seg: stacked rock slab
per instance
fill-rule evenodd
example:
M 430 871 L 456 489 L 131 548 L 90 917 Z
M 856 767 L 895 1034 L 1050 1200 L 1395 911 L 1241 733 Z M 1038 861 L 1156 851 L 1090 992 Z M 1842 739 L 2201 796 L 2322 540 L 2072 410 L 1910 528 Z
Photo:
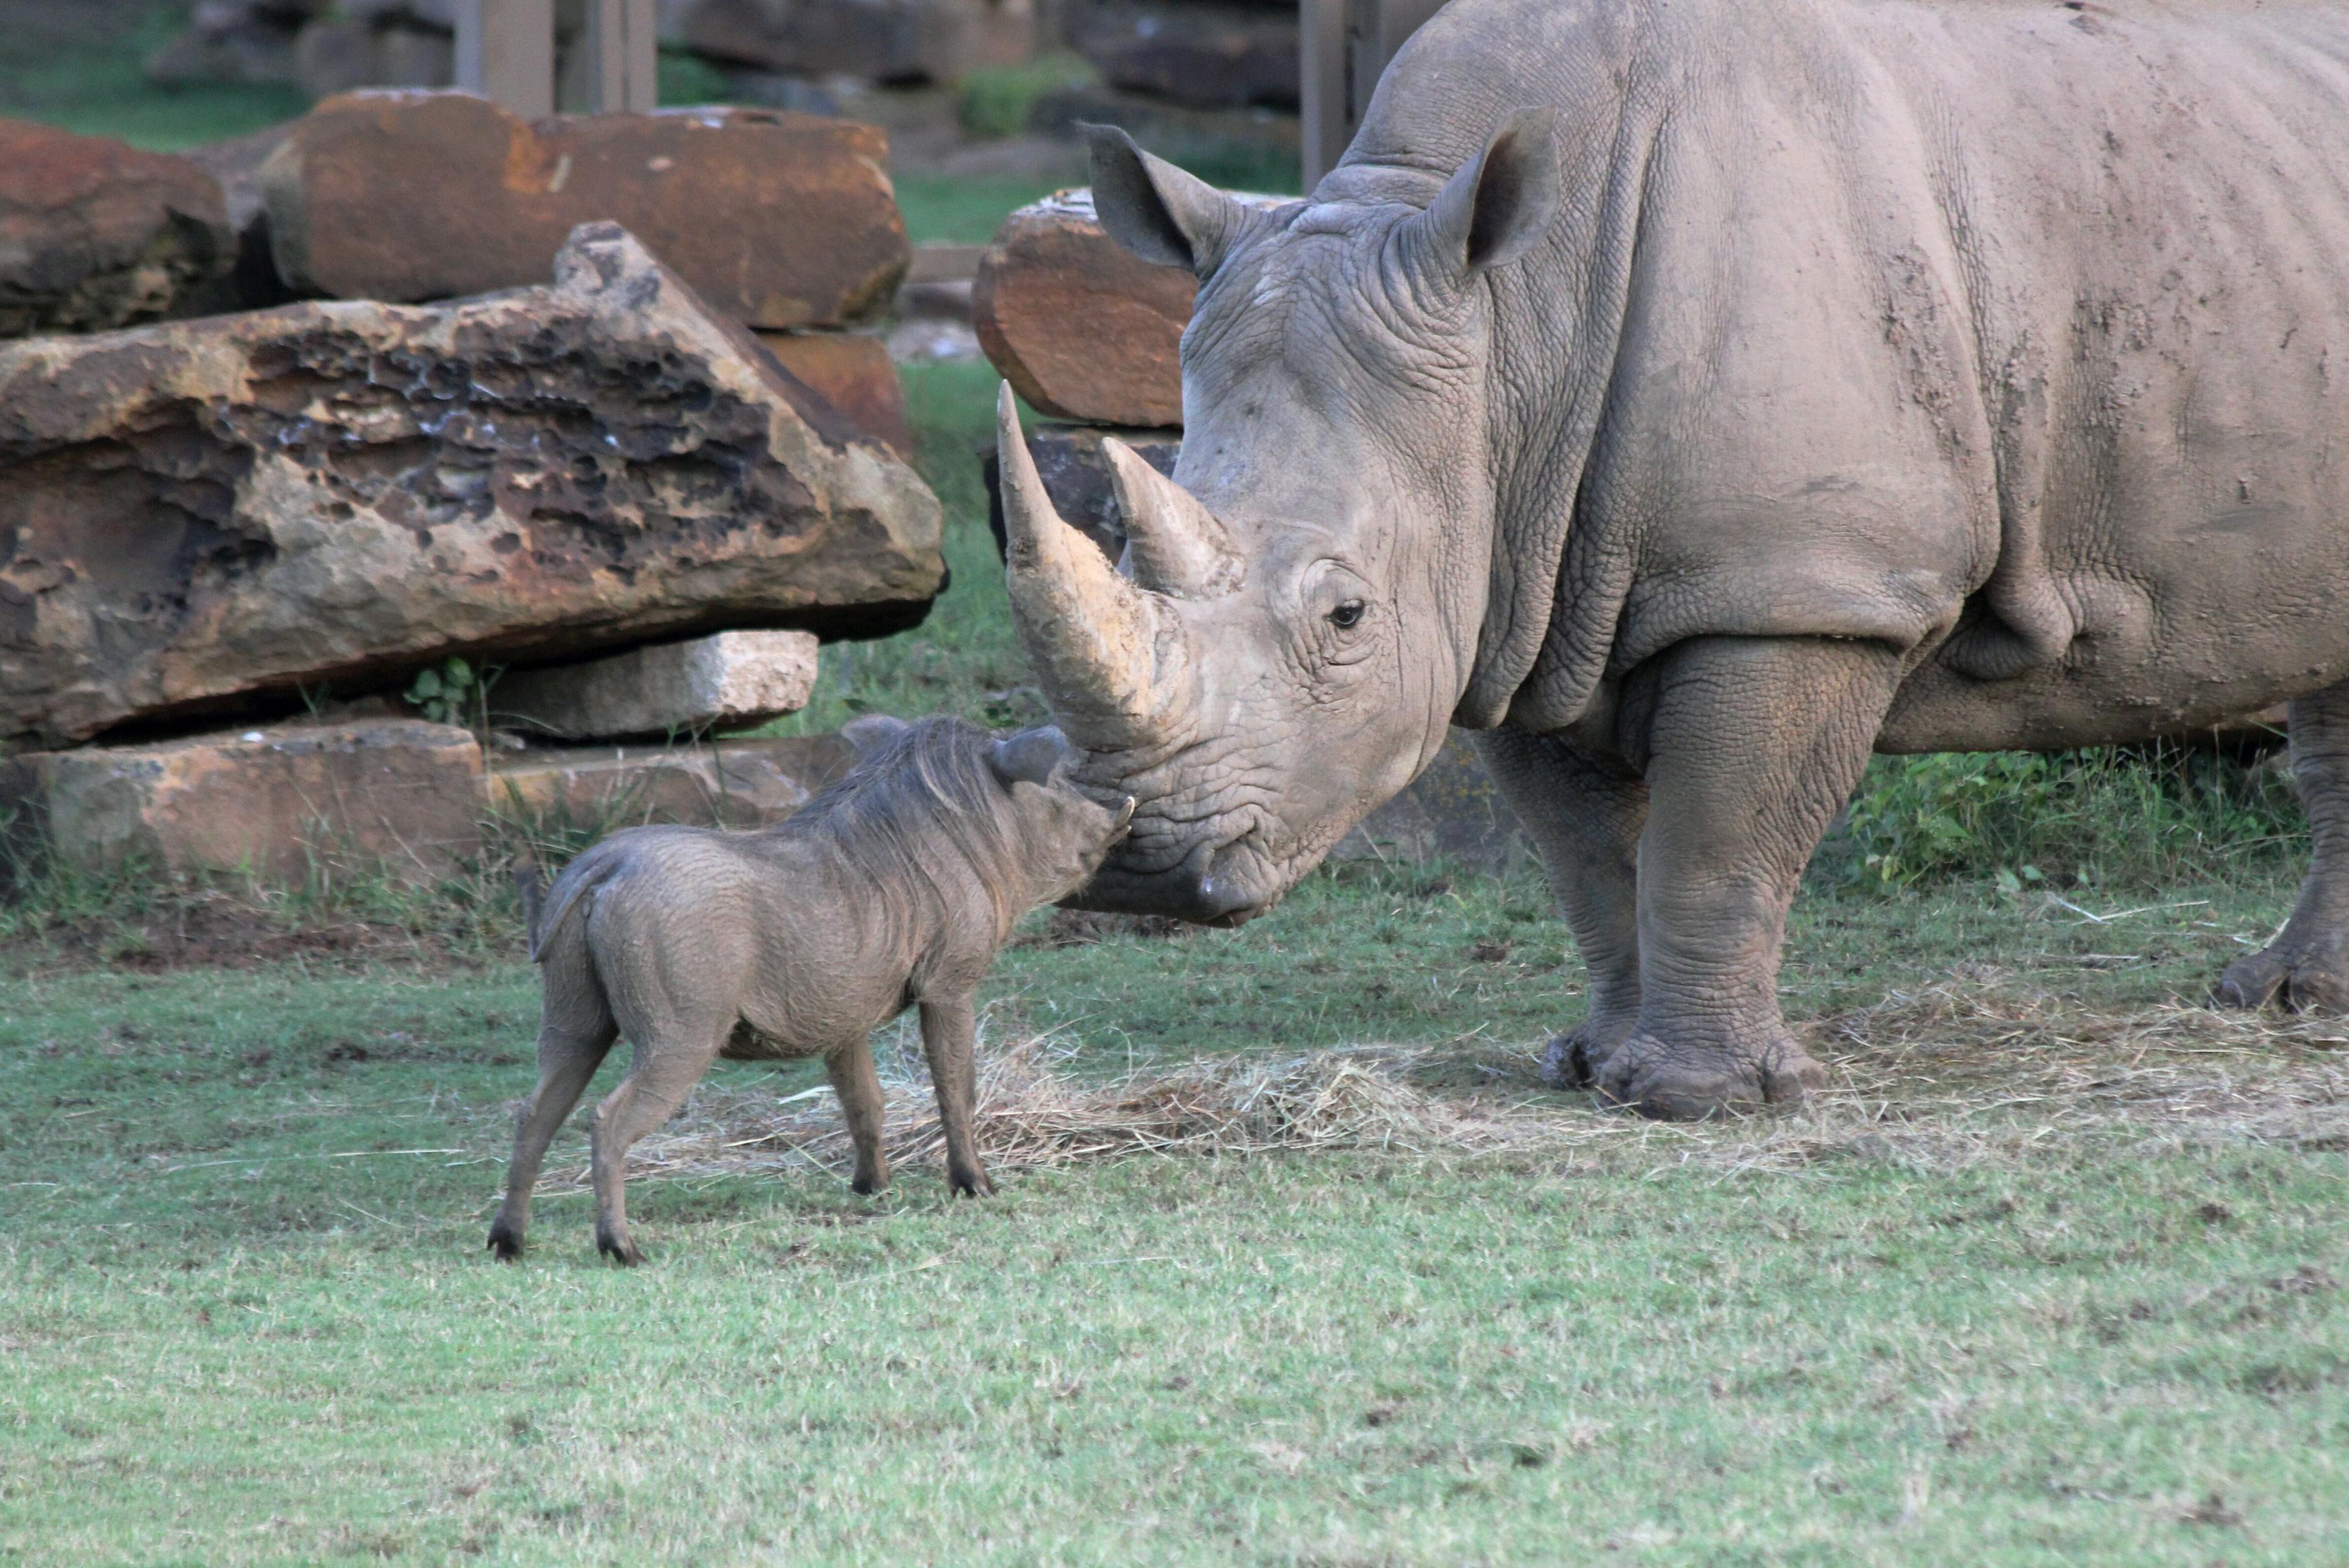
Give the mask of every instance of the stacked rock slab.
M 482 754 L 472 734 L 461 728 L 408 719 L 376 719 L 345 724 L 276 727 L 139 745 L 93 747 L 0 758 L 0 802 L 25 847 L 81 867 L 117 867 L 136 862 L 166 872 L 245 872 L 296 882 L 314 868 L 365 862 L 411 881 L 429 882 L 481 849 Z
M 496 681 L 488 698 L 492 722 L 525 736 L 579 740 L 672 735 L 717 727 L 743 727 L 805 707 L 817 674 L 818 645 L 812 634 L 791 631 L 736 631 L 680 643 L 653 645 L 588 663 L 507 673 Z
M 261 171 L 260 182 L 279 273 L 297 292 L 408 303 L 535 283 L 575 224 L 610 220 L 635 233 L 718 313 L 756 328 L 776 330 L 846 326 L 885 311 L 912 257 L 886 174 L 886 136 L 874 127 L 775 110 L 719 108 L 523 120 L 484 98 L 459 92 L 380 91 L 329 98 L 292 127 Z
M 986 356 L 1031 407 L 1054 418 L 1110 426 L 1179 426 L 1182 416 L 1178 343 L 1196 296 L 1196 280 L 1185 269 L 1153 265 L 1133 257 L 1106 234 L 1095 217 L 1089 190 L 1068 190 L 1013 212 L 999 230 L 976 274 L 972 304 L 974 325 Z
M 234 263 L 235 245 L 221 186 L 211 175 L 187 159 L 139 151 L 120 142 L 13 120 L 0 120 L 0 338 L 43 333 L 99 331 L 178 314 L 206 294 Z
M 51 745 L 81 740 L 133 719 L 191 719 L 306 691 L 381 689 L 451 654 L 502 664 L 574 658 L 719 629 L 780 627 L 872 635 L 918 621 L 944 580 L 937 500 L 893 452 L 859 436 L 616 225 L 583 226 L 556 261 L 556 283 L 432 308 L 331 301 L 84 338 L 48 338 L 0 346 L 0 739 Z

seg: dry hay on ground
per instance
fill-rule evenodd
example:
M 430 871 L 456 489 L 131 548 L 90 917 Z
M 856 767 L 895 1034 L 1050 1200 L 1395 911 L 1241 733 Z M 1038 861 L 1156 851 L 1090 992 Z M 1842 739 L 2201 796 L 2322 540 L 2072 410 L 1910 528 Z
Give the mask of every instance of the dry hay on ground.
M 2176 1004 L 2116 1013 L 1998 971 L 1973 969 L 1804 1027 L 1810 1047 L 1829 1068 L 1827 1089 L 1804 1109 L 1691 1126 L 1652 1123 L 1540 1087 L 1533 1047 L 1504 1048 L 1475 1037 L 1434 1046 L 1359 1046 L 1275 1057 L 1226 1057 L 1104 1077 L 1079 1069 L 1076 1051 L 1049 1037 L 980 1043 L 978 1121 L 984 1157 L 997 1170 L 1035 1169 L 1104 1158 L 1369 1150 L 1417 1158 L 1531 1157 L 1564 1163 L 1788 1170 L 1835 1158 L 1878 1158 L 1944 1169 L 2101 1135 L 2164 1141 L 2257 1140 L 2315 1150 L 2349 1150 L 2349 1020 L 2243 1015 Z M 683 1116 L 636 1147 L 632 1175 L 688 1177 L 814 1167 L 846 1175 L 850 1146 L 828 1088 L 784 1099 L 707 1085 Z M 943 1141 L 926 1078 L 903 1043 L 885 1074 L 890 1159 L 898 1165 L 939 1165 Z

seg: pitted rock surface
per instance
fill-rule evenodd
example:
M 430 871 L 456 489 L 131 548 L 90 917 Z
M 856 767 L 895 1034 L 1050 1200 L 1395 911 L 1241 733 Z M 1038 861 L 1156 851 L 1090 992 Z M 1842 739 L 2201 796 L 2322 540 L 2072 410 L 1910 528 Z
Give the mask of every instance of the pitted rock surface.
M 432 308 L 316 302 L 88 338 L 36 340 L 0 349 L 0 735 L 49 743 L 84 739 L 127 721 L 230 710 L 330 684 L 338 694 L 385 686 L 452 653 L 487 660 L 554 660 L 726 627 L 800 626 L 836 634 L 891 631 L 919 618 L 944 579 L 937 500 L 894 453 L 857 434 L 614 224 L 585 225 L 559 257 L 556 284 Z

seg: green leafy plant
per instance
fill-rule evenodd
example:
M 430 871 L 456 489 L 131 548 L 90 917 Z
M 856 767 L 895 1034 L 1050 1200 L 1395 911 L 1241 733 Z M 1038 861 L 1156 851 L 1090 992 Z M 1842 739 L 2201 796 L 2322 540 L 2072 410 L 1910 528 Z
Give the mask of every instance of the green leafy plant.
M 2043 882 L 2149 883 L 2232 872 L 2248 857 L 2281 858 L 2305 830 L 2298 799 L 2277 754 L 2246 761 L 2210 748 L 2160 745 L 2050 753 L 1971 753 L 1876 759 L 1850 801 L 1839 843 L 1848 870 L 1857 881 L 1893 888 L 1951 876 L 1987 878 L 2012 893 Z
M 486 736 L 488 729 L 487 695 L 499 672 L 493 669 L 476 670 L 467 660 L 452 655 L 439 665 L 419 670 L 402 697 L 430 722 L 460 726 Z

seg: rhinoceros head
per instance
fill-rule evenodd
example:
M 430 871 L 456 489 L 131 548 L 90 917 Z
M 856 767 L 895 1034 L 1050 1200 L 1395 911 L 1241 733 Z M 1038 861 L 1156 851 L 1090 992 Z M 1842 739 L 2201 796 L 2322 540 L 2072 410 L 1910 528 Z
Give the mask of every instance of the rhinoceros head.
M 1023 639 L 1090 785 L 1138 800 L 1130 833 L 1079 901 L 1092 907 L 1159 912 L 1232 924 L 1268 907 L 1366 814 L 1402 788 L 1435 752 L 1468 678 L 1491 575 L 1495 492 L 1490 296 L 1481 278 L 1540 239 L 1559 200 L 1552 119 L 1531 111 L 1510 119 L 1465 168 L 1381 199 L 1246 205 L 1139 150 L 1119 131 L 1092 133 L 1095 207 L 1108 232 L 1145 260 L 1190 267 L 1203 283 L 1182 347 L 1185 436 L 1172 481 L 1120 445 L 1106 442 L 1130 544 L 1115 567 L 1054 512 L 1026 449 L 1007 387 L 999 413 L 1010 598 Z

